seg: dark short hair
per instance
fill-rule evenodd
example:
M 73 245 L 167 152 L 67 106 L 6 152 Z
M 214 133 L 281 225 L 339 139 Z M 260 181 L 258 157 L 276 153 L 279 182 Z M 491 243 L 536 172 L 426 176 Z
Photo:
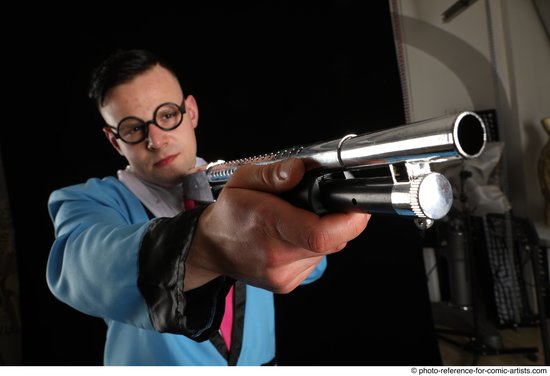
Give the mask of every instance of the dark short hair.
M 147 71 L 157 65 L 159 65 L 167 69 L 176 76 L 175 72 L 168 63 L 151 51 L 139 49 L 132 49 L 130 50 L 118 50 L 109 56 L 93 70 L 88 94 L 90 98 L 94 100 L 99 107 L 103 105 L 105 97 L 108 91 L 119 85 L 130 81 L 137 76 Z

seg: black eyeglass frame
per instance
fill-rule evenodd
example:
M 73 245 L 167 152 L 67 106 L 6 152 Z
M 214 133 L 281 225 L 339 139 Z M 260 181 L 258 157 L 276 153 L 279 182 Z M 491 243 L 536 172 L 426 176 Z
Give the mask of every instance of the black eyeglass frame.
M 106 124 L 111 130 L 116 139 L 119 139 L 125 143 L 133 145 L 138 144 L 142 142 L 148 138 L 149 134 L 149 125 L 152 124 L 156 126 L 160 129 L 166 131 L 170 131 L 175 129 L 180 126 L 183 120 L 184 114 L 186 113 L 185 102 L 185 98 L 180 106 L 172 102 L 166 102 L 161 104 L 157 107 L 153 113 L 153 117 L 150 121 L 145 121 L 142 119 L 135 116 L 128 116 L 120 120 L 116 127 L 109 124 Z M 157 123 L 156 119 L 158 111 L 164 106 L 171 105 L 176 107 L 179 111 L 181 113 L 181 117 L 178 123 L 173 126 L 169 128 L 163 127 Z M 130 119 L 134 119 L 140 122 L 143 129 L 143 138 L 137 141 L 128 141 L 123 138 L 120 134 L 119 129 L 122 123 Z

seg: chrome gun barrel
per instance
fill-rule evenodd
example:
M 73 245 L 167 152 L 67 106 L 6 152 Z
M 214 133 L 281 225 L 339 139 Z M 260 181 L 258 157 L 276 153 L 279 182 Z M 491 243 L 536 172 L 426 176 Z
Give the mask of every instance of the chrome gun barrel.
M 340 151 L 340 158 L 347 169 L 405 162 L 420 161 L 434 163 L 463 158 L 473 158 L 481 155 L 486 143 L 486 131 L 484 123 L 478 115 L 472 112 L 463 112 L 457 115 L 451 115 L 414 123 L 365 135 L 354 137 L 344 142 Z
M 252 163 L 257 164 L 274 163 L 291 157 L 303 159 L 309 172 L 320 169 L 324 172 L 330 172 L 394 164 L 401 162 L 422 161 L 430 163 L 442 162 L 456 159 L 477 157 L 484 149 L 486 141 L 486 131 L 484 123 L 478 115 L 472 112 L 461 112 L 461 113 L 408 124 L 380 131 L 358 135 L 349 135 L 339 139 L 304 146 L 294 147 L 267 154 L 225 162 L 218 162 L 208 165 L 206 172 L 209 183 L 226 183 L 240 165 Z

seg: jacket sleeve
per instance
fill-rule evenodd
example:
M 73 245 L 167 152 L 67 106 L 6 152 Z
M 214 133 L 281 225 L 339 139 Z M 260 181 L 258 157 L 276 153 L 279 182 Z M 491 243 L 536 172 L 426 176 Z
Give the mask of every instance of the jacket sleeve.
M 325 256 L 317 266 L 310 274 L 301 284 L 302 285 L 310 284 L 311 283 L 321 278 L 325 271 L 327 267 L 327 257 Z
M 78 310 L 87 314 L 132 325 L 145 329 L 182 334 L 197 340 L 204 340 L 218 327 L 224 308 L 225 294 L 231 282 L 221 277 L 200 288 L 184 294 L 183 289 L 184 263 L 201 209 L 195 210 L 175 217 L 149 220 L 140 202 L 116 178 L 92 179 L 84 184 L 55 191 L 50 197 L 48 205 L 55 231 L 55 239 L 49 256 L 47 268 L 47 282 L 52 292 L 57 298 Z
M 196 340 L 206 340 L 211 333 L 208 328 L 218 328 L 222 318 L 225 306 L 225 298 L 233 281 L 227 278 L 220 277 L 201 287 L 184 293 L 183 288 L 183 280 L 185 273 L 185 260 L 189 251 L 197 221 L 202 209 L 198 208 L 187 212 L 183 212 L 173 218 L 160 218 L 153 222 L 146 230 L 140 247 L 139 258 L 138 286 L 148 305 L 150 318 L 155 329 L 160 332 L 183 333 Z

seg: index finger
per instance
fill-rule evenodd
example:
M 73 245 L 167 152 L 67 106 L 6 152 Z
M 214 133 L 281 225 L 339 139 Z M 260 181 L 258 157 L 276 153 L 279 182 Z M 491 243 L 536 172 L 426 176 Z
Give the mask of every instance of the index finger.
M 273 193 L 279 193 L 287 191 L 291 189 L 299 183 L 303 177 L 305 170 L 304 164 L 302 160 L 295 158 L 290 158 L 282 161 L 263 165 L 251 164 L 246 164 L 239 167 L 225 186 L 229 188 L 240 188 Z

